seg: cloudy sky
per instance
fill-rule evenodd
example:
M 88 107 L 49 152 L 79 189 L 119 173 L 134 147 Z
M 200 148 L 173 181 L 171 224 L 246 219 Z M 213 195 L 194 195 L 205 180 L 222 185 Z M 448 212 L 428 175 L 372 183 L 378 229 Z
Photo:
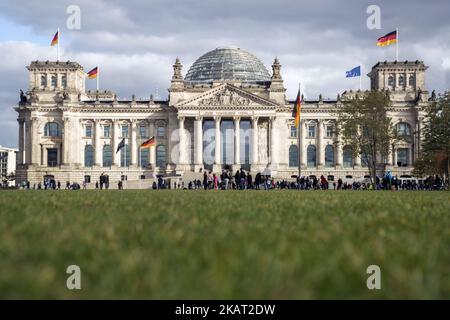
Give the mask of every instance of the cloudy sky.
M 25 67 L 32 60 L 56 60 L 56 49 L 48 45 L 57 28 L 61 29 L 61 60 L 79 61 L 86 70 L 99 65 L 101 69 L 100 88 L 116 90 L 119 97 L 130 97 L 133 93 L 140 97 L 147 97 L 151 94 L 166 98 L 174 60 L 178 56 L 183 64 L 183 75 L 199 55 L 218 47 L 225 46 L 239 47 L 251 52 L 261 59 L 269 70 L 275 55 L 280 61 L 288 98 L 294 98 L 299 80 L 307 98 L 316 98 L 321 92 L 325 98 L 335 98 L 336 94 L 346 89 L 356 89 L 359 84 L 357 79 L 345 79 L 345 71 L 361 64 L 364 74 L 378 61 L 395 59 L 395 46 L 380 48 L 375 45 L 377 37 L 400 27 L 400 60 L 423 60 L 430 67 L 427 74 L 427 87 L 441 92 L 450 87 L 450 0 L 397 0 L 383 1 L 343 0 L 282 1 L 250 0 L 205 1 L 195 0 L 126 0 L 42 0 L 38 1 L 20 0 L 0 0 L 0 145 L 17 146 L 17 116 L 11 107 L 17 102 L 19 89 L 27 89 L 27 71 Z M 67 28 L 67 8 L 75 4 L 81 9 L 81 29 L 73 30 Z M 369 29 L 366 23 L 368 16 L 367 7 L 372 4 L 381 8 L 381 29 Z M 95 80 L 88 80 L 87 88 L 95 89 Z M 363 87 L 368 88 L 368 78 L 363 76 Z

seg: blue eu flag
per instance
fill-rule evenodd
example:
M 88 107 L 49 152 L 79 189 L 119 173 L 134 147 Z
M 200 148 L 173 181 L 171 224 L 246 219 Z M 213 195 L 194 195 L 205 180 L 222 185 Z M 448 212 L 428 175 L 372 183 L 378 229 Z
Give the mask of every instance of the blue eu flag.
M 360 66 L 358 66 L 354 68 L 349 71 L 346 71 L 346 78 L 351 77 L 356 77 L 361 76 L 361 70 Z

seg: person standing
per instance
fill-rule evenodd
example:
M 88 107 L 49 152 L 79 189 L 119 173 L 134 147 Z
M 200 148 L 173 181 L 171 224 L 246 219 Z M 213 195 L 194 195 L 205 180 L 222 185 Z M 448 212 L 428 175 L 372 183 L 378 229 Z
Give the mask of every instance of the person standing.
M 204 171 L 203 178 L 203 182 L 204 190 L 207 190 L 208 184 L 208 178 L 207 173 L 208 172 Z
M 218 178 L 216 174 L 214 172 L 213 177 L 213 182 L 214 190 L 218 190 Z
M 247 189 L 251 189 L 253 188 L 252 181 L 252 174 L 251 176 L 250 171 L 247 176 Z

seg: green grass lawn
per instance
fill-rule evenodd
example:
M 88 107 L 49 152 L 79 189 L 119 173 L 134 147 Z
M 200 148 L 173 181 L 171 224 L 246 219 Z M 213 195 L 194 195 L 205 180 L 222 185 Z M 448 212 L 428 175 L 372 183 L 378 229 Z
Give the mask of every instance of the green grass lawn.
M 90 299 L 94 298 L 181 299 L 286 299 L 338 298 L 349 299 L 402 298 L 408 299 L 450 298 L 450 193 L 446 192 L 282 191 L 247 191 L 243 192 L 126 190 L 94 191 L 6 191 L 0 192 L 0 298 L 59 298 Z M 66 287 L 66 267 L 72 264 L 80 265 L 82 275 L 82 291 L 69 291 Z M 368 290 L 366 286 L 366 267 L 373 264 L 381 267 L 382 290 Z

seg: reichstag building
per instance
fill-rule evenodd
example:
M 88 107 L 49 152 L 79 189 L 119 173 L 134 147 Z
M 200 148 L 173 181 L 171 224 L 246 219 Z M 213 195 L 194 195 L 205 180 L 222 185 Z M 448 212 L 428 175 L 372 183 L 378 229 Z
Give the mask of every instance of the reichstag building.
M 177 177 L 187 181 L 201 176 L 204 170 L 219 172 L 224 169 L 235 171 L 240 168 L 253 173 L 266 172 L 277 179 L 290 178 L 298 172 L 299 160 L 303 175 L 327 176 L 331 179 L 346 178 L 361 179 L 369 173 L 361 157 L 352 157 L 351 145 L 343 145 L 335 134 L 336 111 L 345 100 L 353 97 L 357 92 L 349 91 L 338 94 L 334 100 L 315 99 L 302 101 L 300 143 L 292 114 L 295 101 L 286 99 L 281 63 L 275 57 L 270 72 L 256 56 L 239 48 L 218 48 L 203 55 L 192 64 L 184 77 L 180 60 L 175 59 L 168 98 L 162 101 L 149 97 L 145 99 L 133 97 L 127 101 L 118 98 L 114 91 L 85 91 L 86 74 L 81 65 L 75 62 L 33 61 L 29 66 L 29 87 L 15 108 L 18 114 L 19 146 L 16 182 L 29 181 L 36 184 L 50 178 L 60 181 L 95 183 L 102 174 L 108 176 L 110 181 L 126 180 L 129 185 L 147 187 L 156 176 Z M 394 108 L 389 114 L 400 133 L 409 138 L 392 145 L 384 167 L 399 176 L 411 174 L 412 166 L 420 151 L 420 135 L 423 124 L 424 110 L 429 100 L 425 85 L 426 66 L 420 61 L 385 62 L 377 62 L 368 74 L 373 90 L 389 90 Z M 141 144 L 150 137 L 155 137 L 155 145 L 149 148 L 141 148 Z M 116 152 L 122 140 L 126 144 Z

